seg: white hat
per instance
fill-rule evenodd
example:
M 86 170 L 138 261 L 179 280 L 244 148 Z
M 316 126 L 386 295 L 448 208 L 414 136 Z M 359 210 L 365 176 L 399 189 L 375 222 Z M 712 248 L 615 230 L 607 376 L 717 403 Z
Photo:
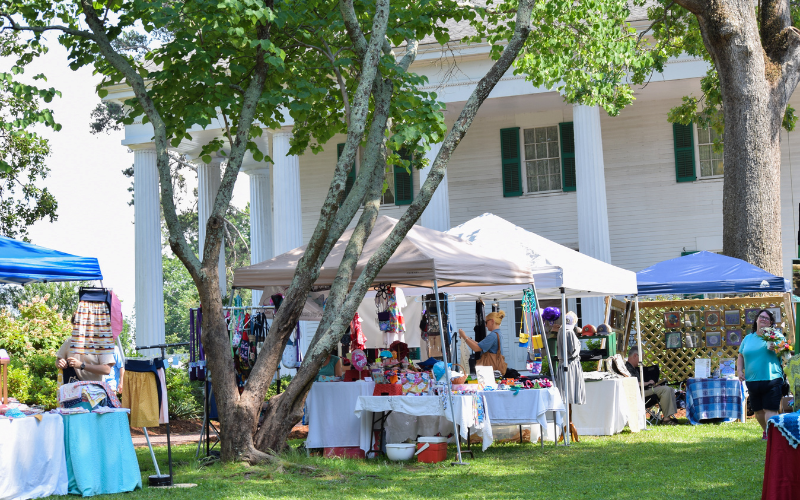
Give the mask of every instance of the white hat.
M 567 328 L 572 328 L 576 326 L 577 324 L 578 318 L 576 314 L 571 311 L 566 314 L 565 319 L 565 323 Z

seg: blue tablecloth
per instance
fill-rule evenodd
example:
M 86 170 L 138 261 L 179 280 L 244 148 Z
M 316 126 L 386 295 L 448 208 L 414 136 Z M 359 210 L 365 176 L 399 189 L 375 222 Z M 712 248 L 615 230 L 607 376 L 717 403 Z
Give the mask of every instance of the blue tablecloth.
M 726 422 L 745 419 L 744 396 L 743 384 L 737 379 L 692 379 L 687 380 L 686 391 L 686 404 L 687 416 L 691 424 L 696 425 L 703 419 L 724 419 Z
M 64 416 L 64 434 L 69 490 L 70 494 L 89 496 L 126 492 L 142 487 L 141 474 L 131 437 L 127 413 L 123 412 L 102 414 L 89 413 Z
M 771 425 L 777 428 L 786 439 L 793 449 L 797 449 L 800 444 L 800 412 L 795 412 L 791 413 L 780 414 L 770 418 L 767 424 L 767 428 Z

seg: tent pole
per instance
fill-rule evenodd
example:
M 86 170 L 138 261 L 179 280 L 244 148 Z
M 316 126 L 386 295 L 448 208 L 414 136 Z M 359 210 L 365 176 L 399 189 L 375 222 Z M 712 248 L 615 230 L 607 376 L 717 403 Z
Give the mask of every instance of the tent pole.
M 449 329 L 443 322 L 440 300 L 439 299 L 438 284 L 435 278 L 433 284 L 434 293 L 437 306 L 437 311 L 439 322 L 440 335 L 442 336 L 442 347 L 443 361 L 445 365 L 445 369 L 447 393 L 447 398 L 450 408 L 455 435 L 457 448 L 457 462 L 452 462 L 451 465 L 467 465 L 462 460 L 460 444 L 460 437 L 459 430 L 455 415 L 451 385 L 451 372 L 448 363 L 448 355 L 446 345 L 444 345 L 444 335 L 449 335 Z
M 570 434 L 569 430 L 571 425 L 569 407 L 570 394 L 569 389 L 568 356 L 567 349 L 566 320 L 566 296 L 564 287 L 560 287 L 561 297 L 561 311 L 562 327 L 559 332 L 562 336 L 562 348 L 561 353 L 563 356 L 560 361 L 559 369 L 562 370 L 562 378 L 564 390 L 563 394 L 565 405 L 567 409 L 566 428 L 566 433 L 562 430 L 564 437 L 565 446 L 569 446 Z
M 535 301 L 533 315 L 538 318 L 538 327 L 540 328 L 546 357 L 548 361 L 548 365 L 551 381 L 555 384 L 555 374 L 547 340 L 547 332 L 541 316 L 538 311 L 538 299 L 535 286 L 535 283 L 531 283 L 531 287 L 533 291 Z
M 643 402 L 645 399 L 644 393 L 643 366 L 642 352 L 641 337 L 641 327 L 639 313 L 639 307 L 638 294 L 634 296 L 634 299 L 637 335 L 637 348 L 639 360 L 640 389 Z

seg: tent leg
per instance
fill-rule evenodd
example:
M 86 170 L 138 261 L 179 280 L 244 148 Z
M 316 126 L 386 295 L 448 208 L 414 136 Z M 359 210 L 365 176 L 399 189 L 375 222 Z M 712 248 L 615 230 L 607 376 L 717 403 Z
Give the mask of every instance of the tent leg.
M 457 455 L 457 462 L 450 463 L 452 465 L 467 465 L 462 461 L 459 430 L 455 415 L 451 385 L 451 372 L 448 363 L 448 355 L 446 347 L 444 344 L 442 349 L 443 357 L 443 361 L 445 365 L 445 372 L 447 392 L 447 398 L 456 435 Z M 438 284 L 436 278 L 433 281 L 433 287 L 437 308 L 437 312 L 439 321 L 440 335 L 449 335 L 449 330 L 442 320 L 441 304 L 439 299 Z
M 146 427 L 143 427 L 143 431 L 146 439 L 151 456 L 157 476 L 161 477 L 160 471 L 149 437 Z
M 639 314 L 639 307 L 638 294 L 634 296 L 635 315 L 636 321 L 637 349 L 639 361 L 639 373 L 641 397 L 643 402 L 645 401 L 644 391 L 643 368 L 642 350 L 641 339 L 641 326 Z
M 536 303 L 534 305 L 536 310 L 531 312 L 533 313 L 534 321 L 540 329 L 545 353 L 548 364 L 551 382 L 555 383 L 555 374 L 547 340 L 547 331 L 544 324 L 543 319 L 538 312 L 539 305 L 535 285 L 533 282 L 531 285 Z M 535 320 L 538 316 L 538 322 Z
M 568 407 L 570 399 L 568 364 L 568 355 L 566 351 L 567 347 L 566 324 L 566 300 L 565 287 L 560 287 L 561 297 L 561 311 L 562 327 L 559 333 L 562 337 L 562 356 L 559 368 L 562 372 L 563 376 L 564 398 L 565 407 Z M 567 421 L 565 426 L 567 431 L 563 433 L 565 446 L 569 446 L 570 436 L 569 430 L 571 425 L 570 413 L 567 410 Z

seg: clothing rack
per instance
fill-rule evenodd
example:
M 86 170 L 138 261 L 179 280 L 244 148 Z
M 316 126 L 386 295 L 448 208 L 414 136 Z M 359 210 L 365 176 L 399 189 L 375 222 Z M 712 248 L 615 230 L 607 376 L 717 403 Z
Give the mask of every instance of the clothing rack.
M 275 309 L 275 306 L 269 305 L 259 305 L 257 306 L 224 306 L 222 310 L 240 310 L 257 309 L 270 310 Z
M 155 468 L 157 474 L 149 476 L 149 484 L 151 487 L 158 486 L 171 486 L 173 483 L 173 467 L 171 454 L 170 425 L 169 419 L 167 419 L 166 427 L 167 433 L 168 458 L 169 470 L 169 475 L 165 476 L 161 474 L 159 469 L 146 427 L 142 428 L 144 432 Z M 158 344 L 146 346 L 137 346 L 136 350 L 160 349 L 161 353 L 161 360 L 166 359 L 166 348 L 188 346 L 190 342 L 181 342 L 183 343 L 163 344 Z M 168 395 L 164 394 L 165 399 L 164 404 L 169 405 L 167 401 Z M 156 358 L 151 358 L 150 362 L 153 363 Z M 166 378 L 166 369 L 165 371 L 165 380 Z
M 204 419 L 198 444 L 195 458 L 199 457 L 200 450 L 203 442 L 205 439 L 206 457 L 211 454 L 211 447 L 210 439 L 212 430 L 219 437 L 219 432 L 210 420 L 211 406 L 210 395 L 211 397 L 211 379 L 212 375 L 207 365 L 203 365 L 206 368 L 204 386 Z M 222 311 L 247 311 L 260 312 L 277 309 L 272 305 L 259 305 L 255 306 L 251 305 L 247 306 L 224 306 Z M 277 370 L 278 391 L 280 394 L 280 365 Z M 189 312 L 196 311 L 201 311 L 201 308 L 192 308 Z M 202 317 L 198 314 L 197 320 L 199 325 Z

